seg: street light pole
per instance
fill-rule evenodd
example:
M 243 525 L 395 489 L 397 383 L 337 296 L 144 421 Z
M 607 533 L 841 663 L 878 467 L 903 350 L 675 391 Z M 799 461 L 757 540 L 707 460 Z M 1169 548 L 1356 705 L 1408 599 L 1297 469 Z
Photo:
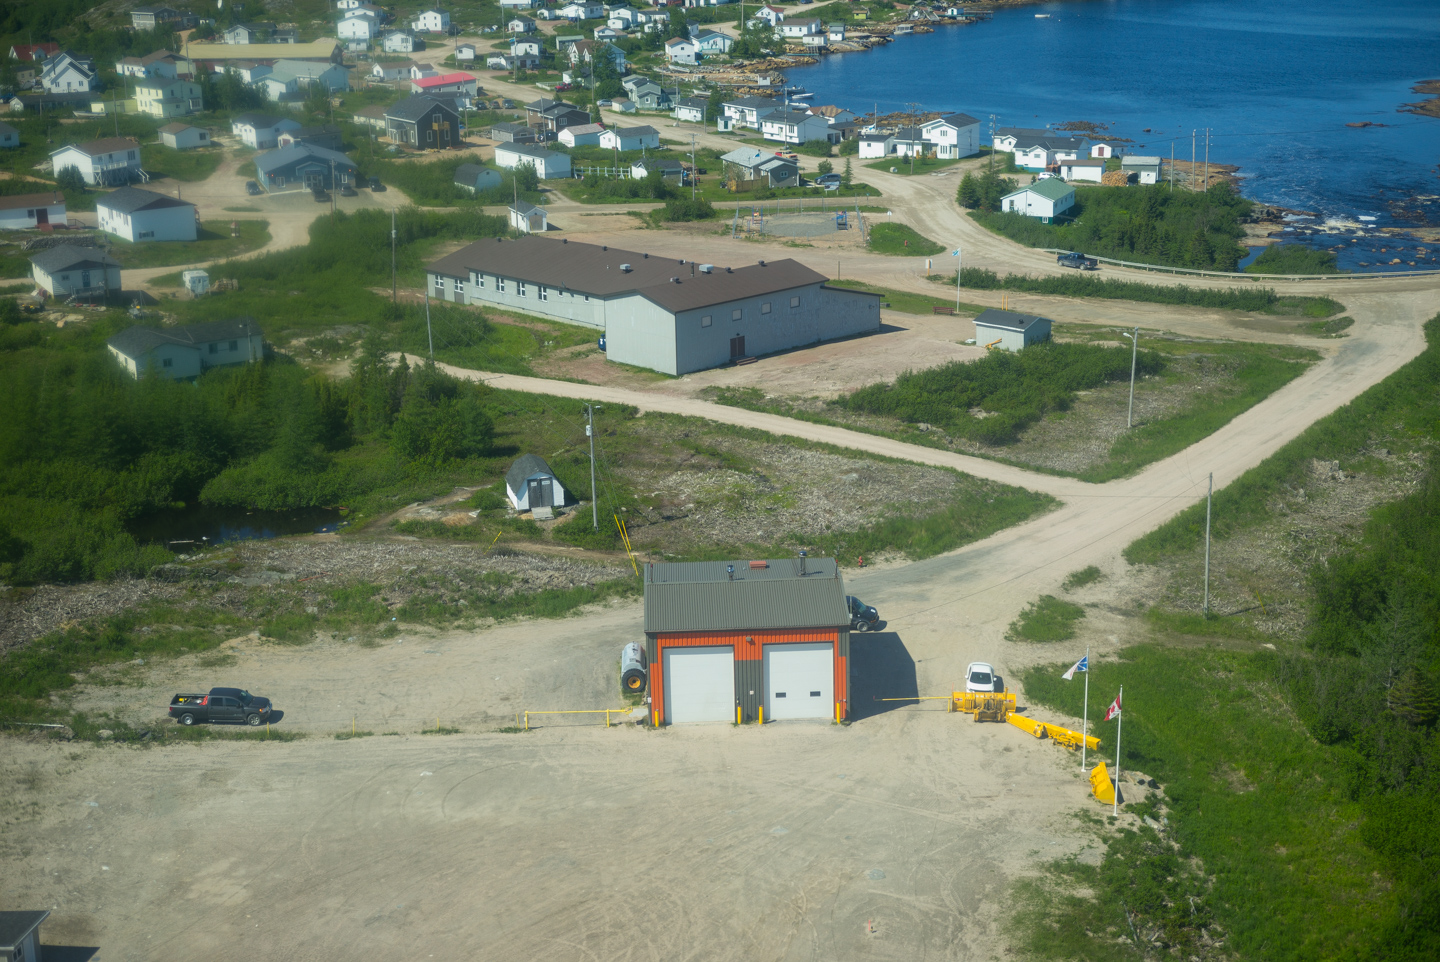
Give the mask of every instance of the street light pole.
M 1132 339 L 1132 366 L 1130 382 L 1129 405 L 1127 413 L 1127 430 L 1133 426 L 1133 405 L 1137 354 L 1138 356 L 1138 326 L 1132 332 L 1122 332 L 1122 335 Z
M 586 404 L 587 421 L 586 434 L 589 440 L 590 454 L 590 467 L 592 514 L 592 523 L 594 530 L 598 531 L 598 500 L 596 491 L 594 447 L 593 412 L 596 406 L 591 404 Z

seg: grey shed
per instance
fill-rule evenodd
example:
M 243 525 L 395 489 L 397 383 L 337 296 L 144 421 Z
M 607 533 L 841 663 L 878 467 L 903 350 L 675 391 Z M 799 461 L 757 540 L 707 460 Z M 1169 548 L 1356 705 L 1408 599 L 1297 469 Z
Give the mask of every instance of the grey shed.
M 524 454 L 513 463 L 506 475 L 507 496 L 517 511 L 530 511 L 537 507 L 563 506 L 566 501 L 566 492 L 544 459 L 534 454 Z
M 35 962 L 41 958 L 41 949 L 38 928 L 50 913 L 44 910 L 31 911 L 0 911 L 0 958 L 22 962 Z

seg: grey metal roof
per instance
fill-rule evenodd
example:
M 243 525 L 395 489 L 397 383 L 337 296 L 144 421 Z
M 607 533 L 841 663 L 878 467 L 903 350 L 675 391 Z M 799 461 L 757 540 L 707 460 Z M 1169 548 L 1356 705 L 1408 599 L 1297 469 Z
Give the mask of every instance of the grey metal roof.
M 977 119 L 965 113 L 957 112 L 935 119 L 958 129 L 968 126 L 974 125 L 980 123 Z
M 50 913 L 45 909 L 35 911 L 8 911 L 0 912 L 0 951 L 13 952 L 19 943 L 46 919 Z
M 1038 321 L 1044 321 L 1051 324 L 1050 319 L 1035 315 L 1029 315 L 996 309 L 987 309 L 975 318 L 974 324 L 978 326 L 986 326 L 999 329 L 1023 331 Z
M 332 162 L 344 169 L 352 170 L 356 169 L 353 161 L 342 153 L 307 143 L 297 143 L 261 154 L 255 158 L 255 164 L 258 171 L 263 174 L 286 167 L 309 157 L 328 163 Z
M 766 629 L 771 628 L 835 628 L 848 626 L 850 620 L 842 580 L 833 558 L 806 558 L 806 574 L 800 574 L 800 559 L 787 558 L 764 561 L 765 567 L 752 567 L 750 561 L 647 564 L 645 574 L 645 632 L 650 633 L 685 631 Z M 726 569 L 727 563 L 734 566 L 733 581 Z
M 97 200 L 96 206 L 128 214 L 146 210 L 180 207 L 194 207 L 195 205 L 181 199 L 150 191 L 128 186 L 124 186 L 113 191 Z
M 30 262 L 50 274 L 78 267 L 120 267 L 120 263 L 96 248 L 62 245 L 39 252 L 30 258 Z
M 511 143 L 496 144 L 495 152 L 506 152 L 528 157 L 548 160 L 562 155 L 531 144 Z
M 250 337 L 262 333 L 253 318 L 243 317 L 234 319 L 200 323 L 174 328 L 161 328 L 133 326 L 107 339 L 107 345 L 131 358 L 139 358 L 163 343 L 194 347 L 212 342 Z
M 466 163 L 458 166 L 455 171 L 453 183 L 473 186 L 480 175 L 491 169 L 479 164 Z
M 537 212 L 544 213 L 544 208 L 528 202 L 522 201 L 518 201 L 509 208 L 511 210 L 523 216 L 528 216 Z
M 545 461 L 537 455 L 527 453 L 520 456 L 512 465 L 507 472 L 505 477 L 506 483 L 510 490 L 519 493 L 519 485 L 533 475 L 542 473 L 554 477 L 553 472 Z
M 439 105 L 453 114 L 458 114 L 453 105 L 453 97 L 415 94 L 387 108 L 385 116 L 411 122 L 417 121 L 429 110 Z
M 232 122 L 244 126 L 248 126 L 258 129 L 267 129 L 273 127 L 283 119 L 272 115 L 257 113 L 244 113 L 234 118 Z
M 612 132 L 621 138 L 643 136 L 653 134 L 658 135 L 658 131 L 654 128 L 648 125 L 642 125 L 633 127 L 618 127 L 612 128 Z

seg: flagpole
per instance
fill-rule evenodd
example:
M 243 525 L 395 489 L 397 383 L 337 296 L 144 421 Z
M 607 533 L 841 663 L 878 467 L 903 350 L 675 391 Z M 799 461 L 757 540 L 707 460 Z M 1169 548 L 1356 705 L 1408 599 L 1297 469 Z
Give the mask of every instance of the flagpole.
M 1088 661 L 1089 649 L 1087 645 L 1086 663 L 1084 705 L 1082 727 L 1082 760 L 1082 772 L 1086 770 L 1086 753 L 1088 737 L 1088 684 L 1089 668 Z
M 1115 770 L 1114 803 L 1112 810 L 1112 815 L 1118 815 L 1118 801 L 1120 794 L 1120 757 L 1121 729 L 1123 725 L 1123 684 L 1117 697 L 1117 702 L 1121 707 L 1117 720 L 1117 736 L 1116 741 L 1117 745 Z

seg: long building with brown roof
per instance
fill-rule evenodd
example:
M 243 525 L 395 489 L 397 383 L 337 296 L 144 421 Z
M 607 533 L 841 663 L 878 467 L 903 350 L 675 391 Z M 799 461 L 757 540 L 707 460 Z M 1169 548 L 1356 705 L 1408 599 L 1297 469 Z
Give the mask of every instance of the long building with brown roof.
M 879 295 L 827 286 L 827 277 L 790 258 L 732 268 L 602 246 L 528 236 L 515 240 L 480 240 L 427 266 L 427 285 L 432 298 L 462 304 L 488 304 L 603 330 L 609 359 L 678 376 L 742 358 L 759 356 L 880 330 Z

